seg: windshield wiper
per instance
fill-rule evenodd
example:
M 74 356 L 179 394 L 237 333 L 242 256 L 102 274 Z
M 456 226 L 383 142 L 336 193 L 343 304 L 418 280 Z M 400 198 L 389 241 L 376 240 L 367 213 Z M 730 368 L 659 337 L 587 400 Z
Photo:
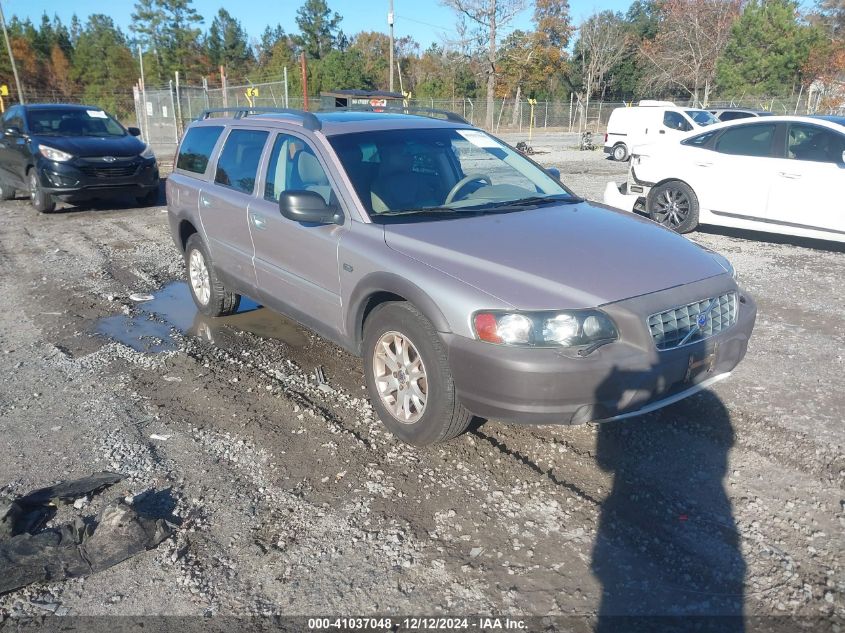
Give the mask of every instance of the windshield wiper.
M 492 204 L 490 210 L 494 212 L 502 210 L 532 206 L 538 206 L 548 204 L 574 204 L 580 202 L 581 200 L 573 196 L 566 195 L 565 197 L 550 196 L 530 196 L 525 198 L 497 203 Z
M 379 217 L 391 217 L 409 215 L 425 215 L 429 214 L 433 215 L 448 214 L 459 214 L 463 212 L 451 207 L 441 206 L 436 206 L 432 207 L 427 207 L 411 208 L 388 211 L 374 214 Z

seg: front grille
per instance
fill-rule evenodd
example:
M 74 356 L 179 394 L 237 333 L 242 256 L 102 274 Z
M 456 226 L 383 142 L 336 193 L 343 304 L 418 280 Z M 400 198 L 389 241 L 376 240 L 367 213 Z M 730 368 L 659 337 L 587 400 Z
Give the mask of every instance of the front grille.
M 107 164 L 91 164 L 82 166 L 80 169 L 86 176 L 99 179 L 120 178 L 125 178 L 133 175 L 137 172 L 139 164 L 133 163 L 123 163 Z
M 652 315 L 648 319 L 648 327 L 658 350 L 668 350 L 687 344 L 706 339 L 728 328 L 737 321 L 737 296 L 734 291 L 714 298 L 705 299 Z

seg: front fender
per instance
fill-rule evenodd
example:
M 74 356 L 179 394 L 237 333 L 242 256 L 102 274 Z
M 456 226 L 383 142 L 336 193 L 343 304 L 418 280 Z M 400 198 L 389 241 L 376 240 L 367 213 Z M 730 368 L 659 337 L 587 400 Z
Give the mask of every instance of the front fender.
M 349 307 L 346 318 L 346 331 L 350 333 L 355 348 L 360 352 L 363 335 L 363 324 L 365 313 L 371 298 L 386 293 L 401 297 L 411 303 L 426 316 L 438 332 L 445 333 L 451 332 L 451 326 L 441 310 L 428 294 L 410 280 L 394 273 L 379 271 L 369 274 L 358 282 L 349 299 Z

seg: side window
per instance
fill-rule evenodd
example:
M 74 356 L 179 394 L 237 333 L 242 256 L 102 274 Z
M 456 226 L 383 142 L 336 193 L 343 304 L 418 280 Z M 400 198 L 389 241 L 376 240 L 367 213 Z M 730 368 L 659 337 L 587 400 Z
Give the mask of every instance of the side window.
M 719 117 L 722 122 L 740 119 L 753 117 L 753 115 L 749 113 L 741 112 L 725 112 Z
M 24 131 L 23 113 L 20 107 L 12 107 L 6 114 L 3 119 L 3 128 L 11 127 L 15 127 L 22 132 Z
M 176 168 L 199 174 L 205 173 L 213 149 L 224 128 L 220 125 L 189 128 L 181 144 L 176 162 Z
M 276 138 L 270 156 L 264 190 L 264 199 L 277 201 L 283 191 L 312 191 L 320 194 L 328 205 L 335 203 L 335 197 L 325 171 L 310 146 L 298 138 L 285 134 L 279 134 Z
M 812 125 L 794 123 L 789 125 L 789 132 L 787 136 L 787 158 L 805 161 L 839 163 L 843 162 L 842 154 L 845 149 L 845 136 L 828 129 Z
M 692 129 L 692 127 L 689 123 L 680 113 L 672 111 L 665 111 L 663 119 L 663 125 L 670 129 L 681 131 L 688 131 Z
M 258 167 L 265 143 L 269 135 L 268 131 L 243 129 L 234 129 L 229 133 L 219 157 L 215 173 L 215 183 L 251 194 L 255 187 Z
M 716 151 L 727 154 L 760 157 L 771 156 L 771 146 L 776 124 L 754 124 L 742 125 L 725 130 L 717 140 L 715 146 Z
M 698 147 L 706 146 L 717 133 L 716 131 L 711 131 L 686 139 L 681 142 L 682 146 L 683 145 Z

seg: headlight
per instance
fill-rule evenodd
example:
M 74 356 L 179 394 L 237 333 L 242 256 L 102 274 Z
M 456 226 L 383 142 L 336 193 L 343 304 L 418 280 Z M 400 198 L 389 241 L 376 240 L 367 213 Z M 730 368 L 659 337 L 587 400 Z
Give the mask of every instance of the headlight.
M 74 157 L 72 154 L 44 145 L 39 145 L 39 152 L 46 159 L 59 162 L 65 162 L 70 160 Z
M 478 312 L 473 317 L 473 324 L 476 336 L 480 340 L 491 343 L 518 346 L 541 347 L 591 348 L 597 344 L 615 341 L 618 337 L 618 331 L 612 320 L 601 310 L 576 310 L 555 312 Z
M 142 157 L 140 158 L 149 159 L 154 159 L 155 155 L 151 146 L 147 145 L 140 155 Z

